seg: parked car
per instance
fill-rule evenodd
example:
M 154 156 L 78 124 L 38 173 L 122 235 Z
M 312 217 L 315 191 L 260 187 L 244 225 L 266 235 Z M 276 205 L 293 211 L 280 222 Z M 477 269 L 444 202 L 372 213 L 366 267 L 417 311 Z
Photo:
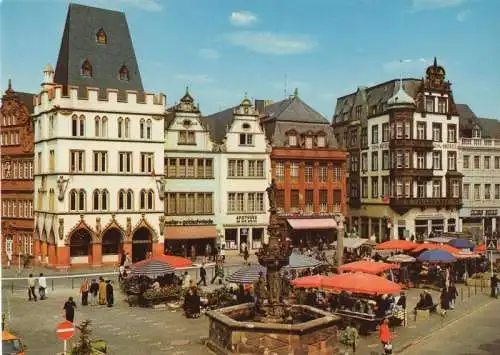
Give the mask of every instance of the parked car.
M 22 343 L 21 339 L 14 335 L 6 331 L 2 331 L 2 355 L 25 355 L 26 346 Z

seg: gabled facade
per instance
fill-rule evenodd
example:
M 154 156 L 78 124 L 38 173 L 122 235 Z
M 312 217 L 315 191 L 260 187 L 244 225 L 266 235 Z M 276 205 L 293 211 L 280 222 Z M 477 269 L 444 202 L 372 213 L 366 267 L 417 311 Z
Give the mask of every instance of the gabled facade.
M 2 98 L 2 104 L 0 110 L 1 152 L 1 186 L 2 208 L 1 212 L 2 228 L 2 264 L 7 264 L 8 260 L 18 260 L 19 255 L 34 255 L 33 240 L 34 221 L 33 216 L 33 127 L 30 116 L 33 110 L 33 94 L 18 92 L 13 91 L 10 80 L 9 85 Z
M 194 100 L 187 89 L 185 94 L 176 105 L 167 110 L 165 125 L 165 183 L 166 187 L 165 200 L 165 248 L 177 254 L 190 253 L 191 245 L 196 248 L 197 255 L 203 254 L 207 243 L 212 245 L 217 237 L 216 220 L 216 206 L 220 205 L 217 192 L 219 177 L 219 164 L 220 156 L 217 145 L 212 140 L 210 134 L 198 107 L 194 104 Z
M 456 106 L 460 117 L 460 125 L 459 156 L 458 162 L 460 170 L 463 174 L 463 206 L 460 212 L 460 219 L 462 227 L 462 231 L 473 235 L 476 240 L 482 241 L 484 235 L 496 234 L 500 226 L 500 123 L 497 119 L 478 118 L 467 105 L 460 104 Z
M 345 176 L 346 164 L 346 154 L 339 148 L 328 120 L 304 102 L 298 95 L 298 89 L 294 94 L 282 101 L 268 104 L 261 100 L 255 101 L 261 115 L 261 121 L 272 147 L 271 158 L 272 177 L 277 185 L 277 205 L 278 213 L 286 227 L 284 231 L 294 245 L 299 245 L 301 240 L 305 244 L 310 242 L 314 244 L 321 238 L 332 241 L 335 237 L 336 216 L 347 213 Z
M 147 253 L 159 254 L 163 252 L 164 203 L 164 177 L 158 178 L 155 172 L 163 173 L 165 95 L 144 93 L 139 78 L 127 91 L 120 94 L 122 87 L 106 80 L 114 77 L 120 68 L 111 68 L 106 64 L 133 60 L 124 56 L 133 55 L 133 51 L 114 51 L 117 47 L 132 48 L 130 36 L 122 36 L 127 27 L 124 15 L 117 16 L 117 12 L 70 4 L 58 62 L 58 72 L 63 68 L 73 68 L 74 63 L 82 63 L 81 71 L 70 70 L 67 76 L 54 78 L 54 71 L 49 64 L 44 70 L 44 79 L 40 93 L 35 98 L 33 121 L 35 129 L 35 172 L 34 176 L 35 194 L 35 254 L 43 256 L 43 251 L 47 249 L 48 265 L 62 267 L 86 265 L 116 264 L 120 252 L 129 252 L 133 261 L 144 259 Z M 99 45 L 99 55 L 108 57 L 101 67 L 95 60 L 91 72 L 86 71 L 87 53 L 79 51 L 80 46 L 87 47 L 89 39 Z M 108 17 L 110 23 L 117 22 L 106 34 L 109 41 L 101 41 L 102 37 L 83 35 L 97 33 L 100 27 L 106 28 Z M 94 81 L 98 87 L 82 87 Z M 121 39 L 122 43 L 113 42 Z
M 380 240 L 392 238 L 425 238 L 431 233 L 459 231 L 458 210 L 461 205 L 461 175 L 457 170 L 458 146 L 458 119 L 450 82 L 445 80 L 445 70 L 435 62 L 427 68 L 425 79 L 392 80 L 369 88 L 359 88 L 357 92 L 338 99 L 333 121 L 336 138 L 349 152 L 349 182 L 350 228 L 359 231 L 362 237 L 376 236 Z
M 259 114 L 249 99 L 245 98 L 239 106 L 205 117 L 205 121 L 208 125 L 220 152 L 219 163 L 217 199 L 221 202 L 216 206 L 216 218 L 220 239 L 226 250 L 238 253 L 242 242 L 246 243 L 250 250 L 260 248 L 262 244 L 267 238 L 267 225 L 269 216 L 267 198 L 265 192 L 271 181 L 270 166 L 270 159 L 271 147 L 268 143 L 266 137 L 259 120 Z

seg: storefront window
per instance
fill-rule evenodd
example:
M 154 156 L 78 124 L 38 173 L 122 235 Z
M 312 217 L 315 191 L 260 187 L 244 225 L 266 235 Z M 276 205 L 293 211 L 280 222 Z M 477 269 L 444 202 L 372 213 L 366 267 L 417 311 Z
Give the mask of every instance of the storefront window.
M 454 219 L 448 219 L 447 223 L 448 225 L 448 232 L 455 232 L 456 228 L 456 220 Z
M 252 231 L 252 249 L 258 249 L 262 247 L 262 243 L 264 242 L 264 228 L 254 228 Z
M 238 249 L 237 239 L 237 235 L 238 231 L 235 227 L 230 229 L 225 229 L 225 248 L 228 249 Z

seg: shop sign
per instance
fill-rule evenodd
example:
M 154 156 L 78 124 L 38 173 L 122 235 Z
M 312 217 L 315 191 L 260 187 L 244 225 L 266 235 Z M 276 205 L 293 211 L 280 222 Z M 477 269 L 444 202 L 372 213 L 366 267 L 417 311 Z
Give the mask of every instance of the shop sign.
M 182 226 L 201 225 L 209 225 L 213 224 L 213 220 L 211 219 L 191 219 L 189 220 L 175 220 L 165 221 L 165 225 L 170 226 Z
M 473 216 L 482 216 L 484 211 L 482 210 L 471 210 L 471 211 L 470 215 Z
M 236 219 L 236 223 L 239 224 L 256 224 L 257 222 L 257 216 L 255 215 L 243 215 L 241 216 L 237 216 Z
M 498 210 L 486 210 L 485 212 L 486 216 L 496 216 L 498 214 Z

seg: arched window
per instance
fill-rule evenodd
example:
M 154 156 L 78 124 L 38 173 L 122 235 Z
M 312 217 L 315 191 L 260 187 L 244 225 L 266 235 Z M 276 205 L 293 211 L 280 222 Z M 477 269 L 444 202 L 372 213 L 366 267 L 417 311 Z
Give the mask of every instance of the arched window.
M 79 136 L 84 136 L 85 134 L 85 116 L 81 115 L 79 119 Z
M 152 123 L 151 119 L 148 119 L 146 123 L 146 138 L 148 139 L 152 139 Z
M 144 131 L 145 121 L 146 120 L 142 119 L 140 121 L 140 138 L 143 139 L 144 137 Z
M 85 209 L 86 195 L 84 190 L 82 188 L 79 192 L 78 201 L 79 205 L 79 209 L 80 211 L 84 211 Z
M 92 66 L 88 60 L 88 59 L 84 61 L 81 67 L 81 75 L 85 77 L 92 77 L 93 75 L 93 71 Z
M 128 138 L 129 138 L 130 126 L 130 120 L 127 116 L 127 118 L 125 118 L 125 137 Z
M 101 135 L 101 120 L 99 116 L 96 116 L 95 119 L 95 136 L 98 137 Z
M 99 190 L 94 190 L 93 195 L 93 210 L 99 210 L 99 206 L 100 194 Z
M 103 28 L 100 28 L 96 34 L 96 39 L 97 43 L 102 44 L 106 44 L 107 42 L 107 36 Z
M 145 209 L 146 207 L 146 192 L 145 190 L 141 190 L 140 193 L 140 209 Z
M 102 117 L 101 128 L 101 137 L 107 137 L 107 130 L 108 120 L 106 116 L 104 116 Z
M 77 115 L 73 115 L 72 118 L 72 136 L 78 136 L 78 117 Z
M 128 68 L 124 65 L 123 64 L 119 70 L 119 80 L 125 81 L 129 81 L 129 72 Z
M 133 206 L 133 192 L 132 190 L 128 190 L 127 193 L 127 210 L 132 210 Z
M 153 209 L 154 199 L 154 192 L 151 190 L 150 189 L 148 193 L 147 206 L 148 210 L 152 210 Z
M 78 195 L 76 190 L 71 190 L 70 193 L 70 211 L 76 211 L 77 207 L 77 205 Z
M 120 116 L 118 119 L 118 138 L 122 138 L 123 136 L 123 120 Z
M 108 202 L 109 194 L 107 190 L 103 190 L 101 194 L 101 210 L 106 211 L 108 210 Z
M 120 190 L 119 192 L 118 201 L 118 209 L 120 210 L 124 210 L 125 206 L 125 192 L 124 190 Z

